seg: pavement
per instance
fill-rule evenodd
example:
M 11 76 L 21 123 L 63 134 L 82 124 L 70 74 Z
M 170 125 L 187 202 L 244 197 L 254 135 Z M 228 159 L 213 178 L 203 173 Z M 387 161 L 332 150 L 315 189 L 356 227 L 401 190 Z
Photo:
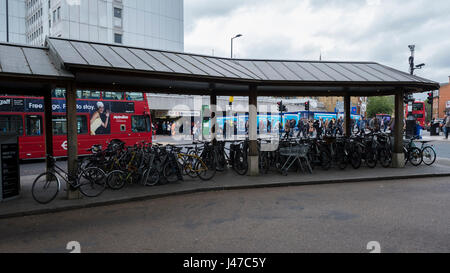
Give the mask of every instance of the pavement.
M 261 253 L 255 257 L 265 258 L 264 253 L 369 253 L 372 249 L 369 245 L 376 245 L 381 253 L 450 253 L 450 184 L 447 177 L 378 181 L 374 182 L 251 189 L 199 193 L 69 211 L 57 213 L 0 220 L 0 253 L 69 253 L 67 245 L 77 245 L 82 253 Z M 182 265 L 185 258 L 181 255 L 171 258 L 171 264 Z M 274 263 L 268 256 L 266 264 Z M 211 268 L 203 268 L 206 273 Z
M 46 205 L 41 205 L 35 202 L 31 195 L 31 187 L 36 175 L 26 175 L 21 177 L 21 196 L 16 199 L 0 203 L 0 218 L 6 218 L 57 212 L 61 211 L 108 205 L 134 201 L 145 200 L 177 195 L 199 192 L 243 189 L 271 187 L 298 186 L 316 184 L 345 183 L 399 179 L 428 178 L 450 176 L 450 159 L 438 158 L 435 164 L 431 167 L 425 166 L 414 167 L 410 165 L 400 169 L 379 167 L 372 169 L 365 167 L 355 170 L 351 168 L 341 171 L 336 168 L 326 171 L 316 169 L 313 174 L 291 173 L 286 177 L 274 172 L 259 177 L 239 176 L 232 170 L 227 170 L 222 173 L 218 172 L 212 180 L 207 182 L 191 179 L 171 184 L 152 187 L 146 187 L 139 185 L 127 185 L 124 189 L 117 191 L 107 190 L 100 196 L 96 198 L 83 198 L 76 200 L 66 200 L 64 185 L 57 199 Z

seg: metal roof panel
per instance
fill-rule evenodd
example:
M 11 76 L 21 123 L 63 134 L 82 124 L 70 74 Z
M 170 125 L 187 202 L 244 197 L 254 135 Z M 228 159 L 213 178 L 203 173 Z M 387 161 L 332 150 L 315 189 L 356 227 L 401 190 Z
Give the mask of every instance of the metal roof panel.
M 23 48 L 23 51 L 26 58 L 29 66 L 31 70 L 32 74 L 37 75 L 56 76 L 60 76 L 59 72 L 51 62 L 45 50 L 38 49 L 34 48 Z
M 129 63 L 134 69 L 141 70 L 149 70 L 153 71 L 154 69 L 137 56 L 131 52 L 128 48 L 121 47 L 111 46 L 111 49 Z
M 236 62 L 240 65 L 242 66 L 253 73 L 254 74 L 260 79 L 264 80 L 268 80 L 269 78 L 261 71 L 250 61 L 234 60 Z
M 199 61 L 199 60 L 194 58 L 193 56 L 185 54 L 176 54 L 181 58 L 182 58 L 193 65 L 194 65 L 211 76 L 224 77 L 224 75 L 215 70 L 210 66 L 209 66 L 206 64 Z
M 146 63 L 148 65 L 154 70 L 164 72 L 173 72 L 173 70 L 172 70 L 153 57 L 144 50 L 140 49 L 138 49 L 130 48 L 129 50 L 140 59 Z
M 287 62 L 282 62 L 288 69 L 294 73 L 299 77 L 300 81 L 316 81 L 319 79 L 315 77 L 314 76 L 314 75 L 302 67 L 296 64 L 298 63 L 294 62 L 289 62 L 285 61 Z
M 73 47 L 69 41 L 65 40 L 55 39 L 51 39 L 51 44 L 54 48 L 61 59 L 63 63 L 67 63 L 76 64 L 86 65 L 88 64 L 82 57 Z
M 161 53 L 162 52 L 151 50 L 145 51 L 154 58 L 168 67 L 172 70 L 177 73 L 184 74 L 192 74 L 190 71 L 178 64 L 177 63 Z
M 300 67 L 308 72 L 312 75 L 318 80 L 316 81 L 336 81 L 336 80 L 324 72 L 320 70 L 316 67 L 311 64 L 313 63 L 300 62 L 295 63 Z
M 261 70 L 269 79 L 269 80 L 276 81 L 281 81 L 286 79 L 268 64 L 268 62 L 264 61 L 254 61 L 253 64 Z
M 92 44 L 92 47 L 109 63 L 111 67 L 121 68 L 132 69 L 133 67 L 125 60 L 109 47 L 109 46 L 97 44 Z
M 11 73 L 28 74 L 33 74 L 29 66 L 26 58 L 23 52 L 21 47 L 0 45 L 0 65 L 2 68 L 3 72 Z
M 292 81 L 300 81 L 303 79 L 293 72 L 286 66 L 281 62 L 268 62 L 271 66 L 287 80 Z
M 73 41 L 72 40 L 71 44 L 76 51 L 82 56 L 84 60 L 86 60 L 89 65 L 110 67 L 112 65 L 105 60 L 103 56 L 101 56 L 89 43 L 85 43 Z
M 190 63 L 176 54 L 172 53 L 165 53 L 165 52 L 161 54 L 165 55 L 168 58 L 173 61 L 187 70 L 192 74 L 203 75 L 207 75 L 209 74 L 200 69 L 191 63 Z

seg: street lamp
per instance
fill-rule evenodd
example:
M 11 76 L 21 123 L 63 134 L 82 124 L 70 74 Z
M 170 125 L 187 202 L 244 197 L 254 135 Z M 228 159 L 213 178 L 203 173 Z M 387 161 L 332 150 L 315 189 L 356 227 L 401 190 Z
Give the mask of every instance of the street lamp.
M 239 34 L 237 35 L 232 38 L 231 39 L 231 58 L 233 58 L 233 40 L 235 39 L 244 36 L 241 34 Z
M 8 44 L 9 42 L 9 0 L 6 0 L 6 40 Z

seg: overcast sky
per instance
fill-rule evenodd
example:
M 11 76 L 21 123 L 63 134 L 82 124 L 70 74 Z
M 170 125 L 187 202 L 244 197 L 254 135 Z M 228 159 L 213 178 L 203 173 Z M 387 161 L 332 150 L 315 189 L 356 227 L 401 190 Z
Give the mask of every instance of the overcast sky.
M 450 75 L 450 0 L 272 0 L 184 0 L 185 16 L 185 52 L 212 55 L 230 57 L 230 38 L 239 33 L 245 35 L 235 40 L 234 46 L 235 58 L 293 59 L 298 60 L 318 60 L 322 52 L 322 60 L 375 61 L 407 72 L 409 68 L 408 59 L 410 54 L 408 44 L 416 44 L 416 64 L 426 63 L 424 70 L 417 70 L 415 74 L 441 83 L 447 82 Z

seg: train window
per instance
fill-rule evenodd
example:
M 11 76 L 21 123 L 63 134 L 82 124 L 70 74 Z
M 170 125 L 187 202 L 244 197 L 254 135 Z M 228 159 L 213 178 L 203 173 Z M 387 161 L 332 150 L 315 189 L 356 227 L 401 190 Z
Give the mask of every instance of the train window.
M 66 97 L 66 93 L 65 89 L 57 88 L 52 91 L 52 97 L 57 98 L 64 98 Z
M 148 116 L 132 116 L 132 132 L 149 132 L 149 123 L 150 121 Z
M 126 94 L 127 100 L 139 101 L 143 101 L 144 97 L 143 99 L 143 93 L 139 92 L 127 92 Z
M 67 135 L 67 121 L 66 116 L 53 116 L 53 134 L 56 135 Z M 77 133 L 80 134 L 88 134 L 87 118 L 86 116 L 77 116 Z
M 26 132 L 27 136 L 38 136 L 42 135 L 43 132 L 42 131 L 43 127 L 42 118 L 41 116 L 33 115 L 28 115 L 30 116 L 26 116 Z
M 100 95 L 101 93 L 100 91 L 82 90 L 78 90 L 77 93 L 77 98 L 80 99 L 100 99 Z
M 18 133 L 19 135 L 23 135 L 23 123 L 22 118 L 21 116 L 7 115 L 0 115 L 0 134 L 11 133 Z
M 124 93 L 122 92 L 103 92 L 103 99 L 110 100 L 123 100 L 124 98 Z

